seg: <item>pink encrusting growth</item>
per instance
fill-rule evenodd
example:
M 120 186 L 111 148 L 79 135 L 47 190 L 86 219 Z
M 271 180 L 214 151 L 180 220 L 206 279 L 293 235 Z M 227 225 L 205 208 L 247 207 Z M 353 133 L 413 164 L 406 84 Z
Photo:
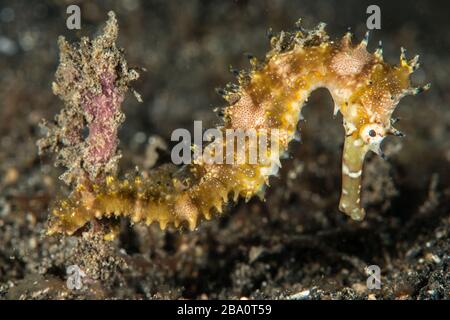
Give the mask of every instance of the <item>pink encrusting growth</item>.
M 118 91 L 115 85 L 116 75 L 109 72 L 104 72 L 100 77 L 101 89 L 101 93 L 97 94 L 87 93 L 82 101 L 82 105 L 87 117 L 90 121 L 88 125 L 89 133 L 87 139 L 87 146 L 84 158 L 92 166 L 98 167 L 105 164 L 116 154 L 118 143 L 118 124 L 122 115 L 119 108 L 124 99 L 124 94 Z
M 47 131 L 46 137 L 38 141 L 38 145 L 40 154 L 51 151 L 57 154 L 56 165 L 65 166 L 66 170 L 60 178 L 67 183 L 75 186 L 81 183 L 96 183 L 103 180 L 108 174 L 115 175 L 121 155 L 118 149 L 118 131 L 125 117 L 121 110 L 121 106 L 131 81 L 137 79 L 139 75 L 136 70 L 128 67 L 122 52 L 115 45 L 118 34 L 117 22 L 114 13 L 110 12 L 108 21 L 102 35 L 91 41 L 87 38 L 82 38 L 79 44 L 70 44 L 61 36 L 58 41 L 60 52 L 60 63 L 56 72 L 56 79 L 52 86 L 54 94 L 59 96 L 64 102 L 64 107 L 56 117 L 54 123 L 48 123 L 44 121 L 43 126 Z

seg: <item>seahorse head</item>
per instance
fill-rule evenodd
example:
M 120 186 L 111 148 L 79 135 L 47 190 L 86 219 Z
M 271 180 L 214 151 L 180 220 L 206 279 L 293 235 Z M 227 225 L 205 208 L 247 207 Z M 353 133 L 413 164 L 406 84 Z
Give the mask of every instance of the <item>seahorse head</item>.
M 405 50 L 401 48 L 400 63 L 396 65 L 391 65 L 383 61 L 382 49 L 381 44 L 373 54 L 367 51 L 368 32 L 363 41 L 356 45 L 351 44 L 350 34 L 347 34 L 337 46 L 329 65 L 335 76 L 332 94 L 336 104 L 343 115 L 343 121 L 346 134 L 342 163 L 343 181 L 340 209 L 356 220 L 360 220 L 366 215 L 360 204 L 361 177 L 364 158 L 369 149 L 385 158 L 381 148 L 381 143 L 387 135 L 403 136 L 403 134 L 392 126 L 395 121 L 391 116 L 403 96 L 417 94 L 429 88 L 429 84 L 419 88 L 411 88 L 410 75 L 419 67 L 418 56 L 408 61 Z

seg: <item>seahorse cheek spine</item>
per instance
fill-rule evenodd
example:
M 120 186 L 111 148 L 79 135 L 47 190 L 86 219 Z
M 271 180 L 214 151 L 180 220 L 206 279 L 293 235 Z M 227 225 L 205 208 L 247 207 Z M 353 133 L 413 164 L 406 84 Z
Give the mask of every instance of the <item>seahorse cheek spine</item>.
M 267 55 L 265 63 L 259 64 L 253 57 L 251 61 L 253 67 L 249 74 L 239 74 L 239 85 L 222 93 L 230 105 L 224 109 L 224 123 L 222 129 L 262 129 L 270 131 L 276 129 L 281 133 L 278 147 L 280 152 L 272 146 L 266 152 L 268 162 L 253 164 L 207 164 L 201 159 L 180 169 L 169 165 L 153 170 L 145 180 L 140 175 L 120 181 L 113 177 L 108 177 L 103 185 L 82 186 L 67 199 L 62 201 L 53 210 L 54 218 L 49 227 L 48 234 L 59 232 L 71 234 L 93 219 L 127 216 L 132 222 L 159 223 L 162 229 L 171 223 L 177 228 L 185 221 L 191 230 L 195 229 L 201 216 L 209 220 L 212 213 L 221 213 L 224 205 L 231 197 L 235 202 L 240 195 L 248 199 L 254 195 L 261 195 L 271 175 L 280 167 L 279 154 L 286 150 L 289 143 L 294 137 L 301 110 L 310 93 L 317 88 L 324 87 L 330 91 L 335 103 L 335 113 L 341 111 L 346 135 L 342 160 L 342 191 L 339 209 L 355 220 L 363 220 L 365 213 L 360 203 L 363 166 L 365 156 L 369 149 L 382 155 L 380 145 L 386 135 L 399 133 L 391 125 L 391 115 L 401 97 L 428 89 L 429 85 L 422 88 L 410 88 L 409 74 L 417 68 L 417 58 L 407 62 L 402 49 L 400 66 L 390 66 L 384 62 L 379 48 L 373 55 L 366 51 L 367 37 L 358 45 L 352 45 L 349 33 L 338 42 L 329 41 L 321 23 L 316 29 L 307 33 L 300 31 L 290 34 L 284 33 L 272 40 L 273 48 Z M 287 43 L 285 37 L 291 38 Z M 225 143 L 224 150 L 229 146 Z

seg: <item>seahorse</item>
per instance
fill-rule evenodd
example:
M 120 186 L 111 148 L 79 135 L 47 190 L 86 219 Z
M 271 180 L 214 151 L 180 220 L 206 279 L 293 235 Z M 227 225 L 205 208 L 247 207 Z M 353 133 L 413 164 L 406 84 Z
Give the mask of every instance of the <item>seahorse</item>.
M 363 166 L 366 153 L 372 151 L 383 157 L 380 145 L 387 135 L 402 136 L 401 132 L 394 128 L 392 114 L 402 97 L 417 94 L 430 88 L 430 84 L 419 87 L 411 87 L 410 76 L 419 66 L 418 55 L 407 61 L 405 50 L 401 49 L 399 65 L 391 65 L 383 60 L 382 44 L 371 54 L 367 49 L 369 33 L 358 43 L 353 43 L 351 33 L 347 32 L 342 38 L 335 41 L 330 40 L 323 22 L 311 30 L 306 30 L 297 22 L 295 30 L 270 36 L 271 49 L 262 62 L 250 56 L 251 70 L 236 72 L 238 83 L 229 85 L 219 92 L 228 103 L 221 111 L 223 122 L 218 129 L 225 134 L 226 129 L 268 131 L 276 129 L 281 133 L 276 150 L 272 145 L 265 151 L 268 161 L 253 163 L 210 163 L 198 158 L 191 164 L 180 166 L 169 164 L 163 165 L 144 174 L 130 175 L 121 180 L 111 174 L 102 182 L 80 183 L 68 198 L 58 201 L 53 209 L 47 234 L 62 233 L 70 235 L 94 219 L 128 217 L 132 223 L 143 222 L 147 225 L 157 221 L 163 230 L 170 224 L 177 228 L 186 225 L 193 231 L 201 220 L 209 220 L 215 214 L 221 214 L 229 201 L 237 201 L 240 196 L 247 200 L 256 195 L 263 197 L 270 176 L 275 174 L 281 166 L 279 156 L 296 136 L 297 123 L 302 118 L 301 111 L 311 92 L 319 88 L 328 88 L 334 101 L 334 114 L 342 113 L 345 135 L 342 160 L 342 185 L 339 209 L 353 220 L 363 220 L 365 212 L 360 203 Z M 227 149 L 227 142 L 215 141 L 206 147 L 210 156 L 215 154 L 219 142 Z

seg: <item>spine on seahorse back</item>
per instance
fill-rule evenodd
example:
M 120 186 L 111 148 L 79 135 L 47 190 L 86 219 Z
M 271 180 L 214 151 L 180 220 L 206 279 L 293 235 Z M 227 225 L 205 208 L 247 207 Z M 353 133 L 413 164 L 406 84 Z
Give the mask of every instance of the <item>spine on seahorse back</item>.
M 414 94 L 430 87 L 410 88 L 409 76 L 418 66 L 417 57 L 407 62 L 402 49 L 401 64 L 393 67 L 383 61 L 381 47 L 373 55 L 366 50 L 367 37 L 357 45 L 352 44 L 349 33 L 338 42 L 329 41 L 322 23 L 315 30 L 307 31 L 300 29 L 291 33 L 283 33 L 271 39 L 272 49 L 262 63 L 251 57 L 252 71 L 238 74 L 239 85 L 231 85 L 225 90 L 220 91 L 229 104 L 223 111 L 224 117 L 222 133 L 229 129 L 254 129 L 269 132 L 277 129 L 280 133 L 277 149 L 272 144 L 266 151 L 268 162 L 252 164 L 227 164 L 207 163 L 199 158 L 192 164 L 180 168 L 173 165 L 165 165 L 149 172 L 145 178 L 139 175 L 121 180 L 109 176 L 103 184 L 79 185 L 69 198 L 61 201 L 53 210 L 54 217 L 49 226 L 49 234 L 57 232 L 71 234 L 93 219 L 128 216 L 132 222 L 159 223 L 163 230 L 169 223 L 177 227 L 186 221 L 191 230 L 197 226 L 200 216 L 209 219 L 213 213 L 221 213 L 225 203 L 231 198 L 236 201 L 239 195 L 248 199 L 254 195 L 262 195 L 269 178 L 280 167 L 279 154 L 286 150 L 289 142 L 295 137 L 301 110 L 310 93 L 317 88 L 324 87 L 330 91 L 335 103 L 335 112 L 342 112 L 346 134 L 342 162 L 342 194 L 339 208 L 353 219 L 360 220 L 364 218 L 364 210 L 360 204 L 361 182 L 364 158 L 367 151 L 371 150 L 381 155 L 380 143 L 387 134 L 400 134 L 391 124 L 391 115 L 399 101 L 405 94 Z M 224 142 L 224 150 L 228 146 L 226 141 L 214 141 L 207 147 L 211 150 L 220 143 Z

